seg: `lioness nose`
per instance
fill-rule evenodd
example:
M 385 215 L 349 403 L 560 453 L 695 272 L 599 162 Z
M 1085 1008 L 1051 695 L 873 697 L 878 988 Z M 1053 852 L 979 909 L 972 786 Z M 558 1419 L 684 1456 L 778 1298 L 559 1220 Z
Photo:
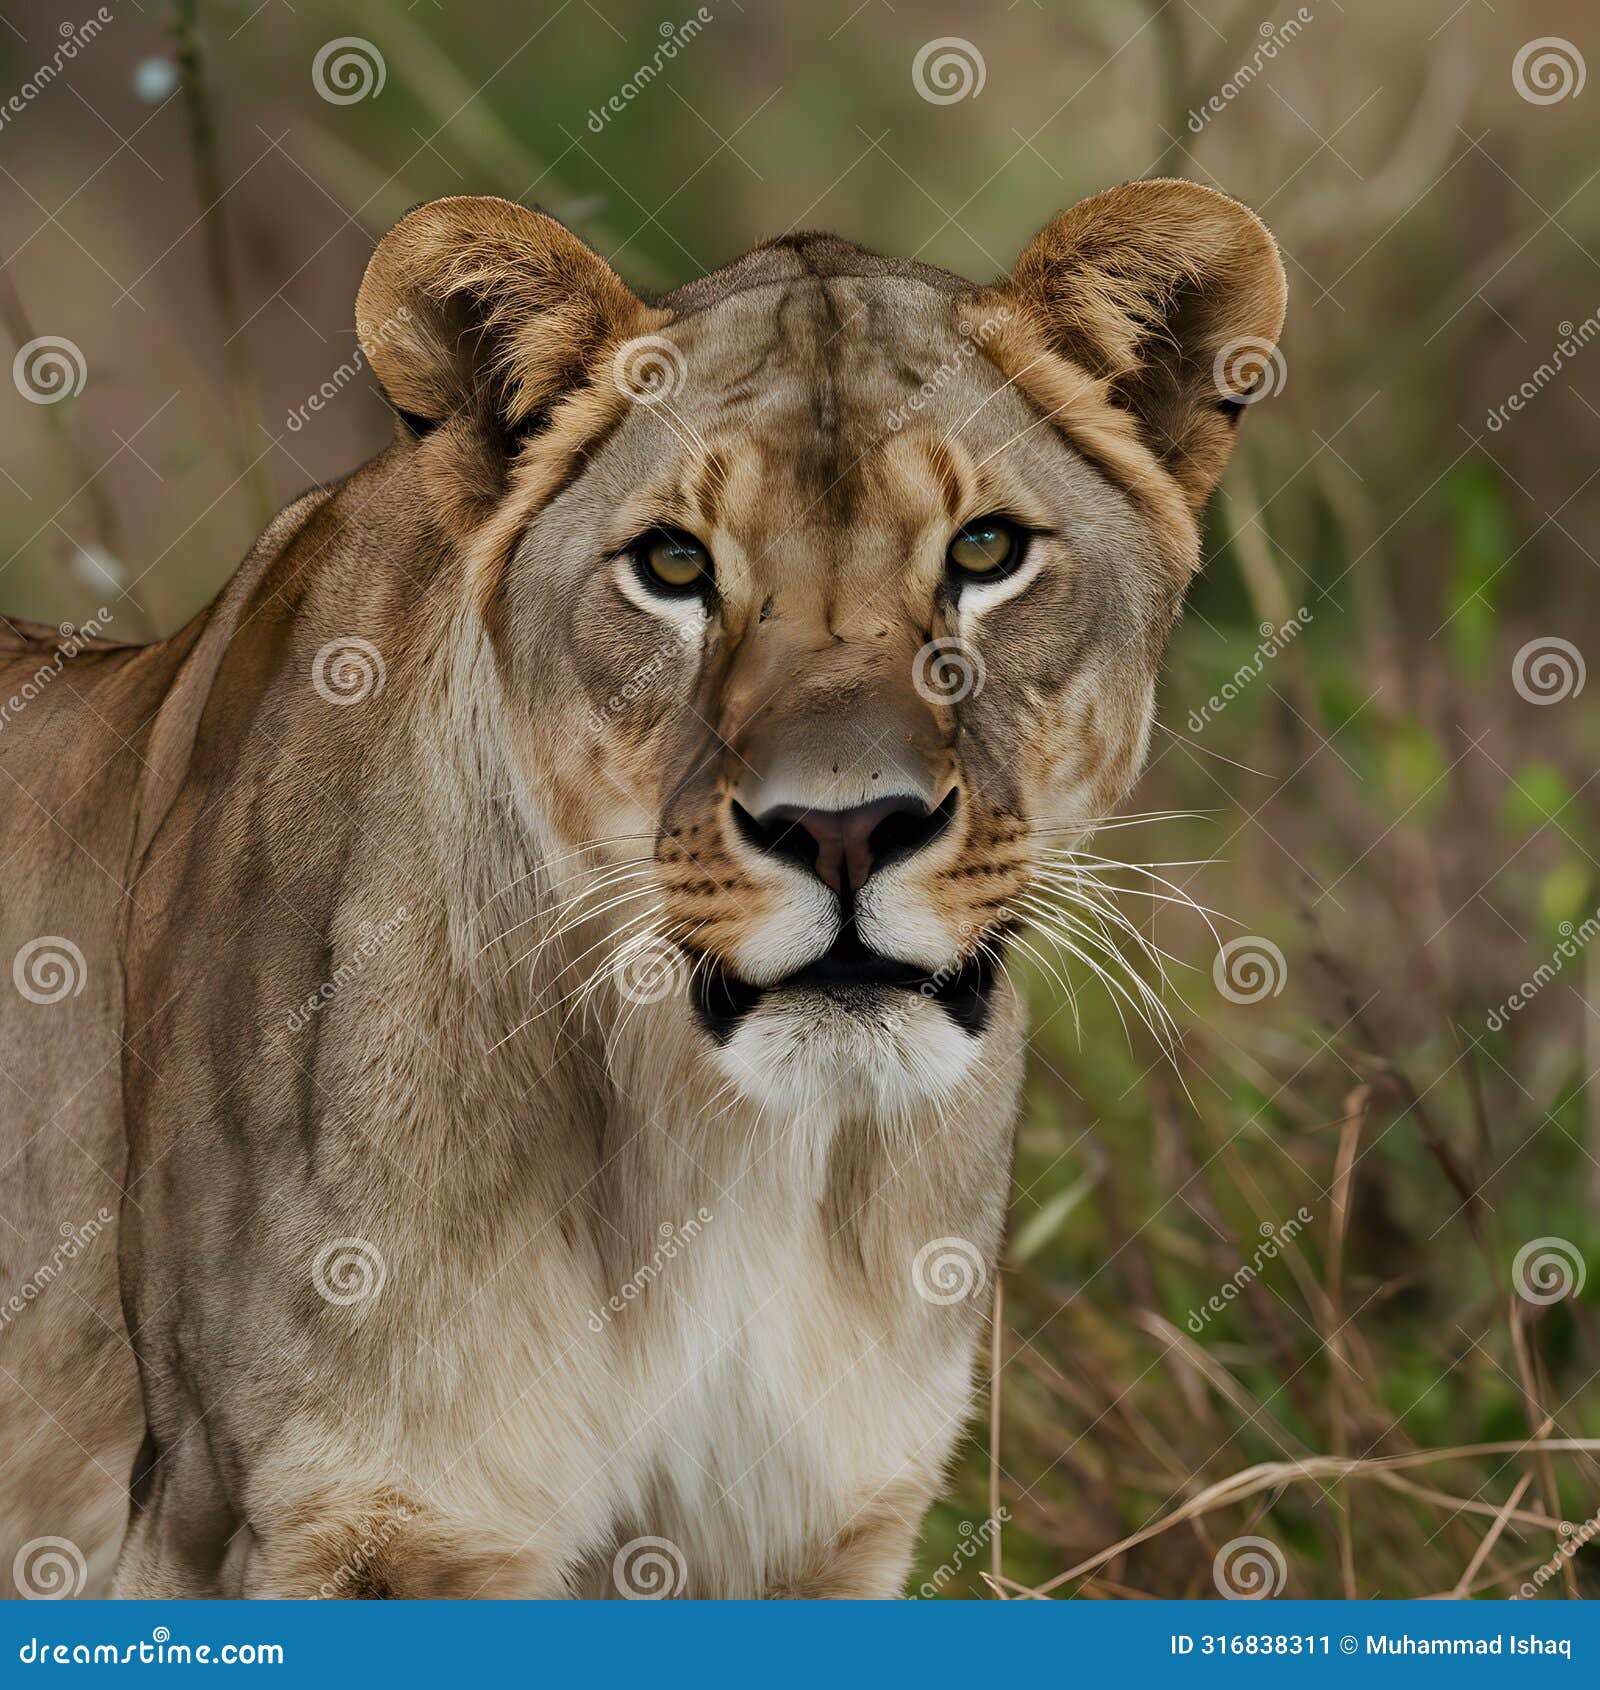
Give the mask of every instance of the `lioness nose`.
M 756 848 L 809 867 L 841 897 L 859 891 L 873 872 L 926 847 L 945 828 L 954 812 L 957 793 L 954 788 L 938 808 L 931 809 L 920 798 L 893 796 L 838 811 L 779 804 L 754 817 L 735 801 L 733 817 L 743 837 Z

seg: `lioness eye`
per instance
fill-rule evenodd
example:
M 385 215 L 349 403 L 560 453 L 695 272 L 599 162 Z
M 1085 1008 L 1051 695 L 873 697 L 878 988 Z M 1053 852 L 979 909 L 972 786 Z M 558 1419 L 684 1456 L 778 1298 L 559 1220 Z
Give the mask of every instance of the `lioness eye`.
M 642 539 L 635 548 L 636 565 L 647 586 L 672 595 L 682 595 L 707 589 L 712 583 L 712 561 L 708 550 L 690 535 L 674 530 L 658 530 Z
M 979 579 L 995 579 L 1007 574 L 1020 563 L 1025 539 L 1012 522 L 1000 517 L 985 517 L 965 526 L 950 543 L 947 554 L 948 567 L 959 577 Z

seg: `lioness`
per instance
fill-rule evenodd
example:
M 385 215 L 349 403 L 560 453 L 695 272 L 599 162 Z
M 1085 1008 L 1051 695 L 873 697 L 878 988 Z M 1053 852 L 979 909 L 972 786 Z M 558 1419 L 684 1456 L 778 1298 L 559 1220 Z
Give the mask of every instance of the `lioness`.
M 1279 335 L 1286 288 L 1274 242 L 1249 210 L 1187 181 L 1118 186 L 1057 217 L 992 287 L 813 233 L 779 239 L 651 304 L 552 218 L 496 198 L 450 198 L 415 209 L 377 247 L 357 301 L 363 350 L 397 415 L 394 443 L 355 473 L 286 507 L 210 608 L 172 639 L 137 649 L 0 622 L 0 741 L 3 908 L 0 1567 L 21 1589 L 154 1596 L 895 1596 L 966 1415 L 1002 1237 L 1026 1026 L 1003 964 L 1048 848 L 1083 836 L 1126 792 L 1145 754 L 1160 653 L 1198 557 L 1198 515 L 1228 456 L 1252 367 Z

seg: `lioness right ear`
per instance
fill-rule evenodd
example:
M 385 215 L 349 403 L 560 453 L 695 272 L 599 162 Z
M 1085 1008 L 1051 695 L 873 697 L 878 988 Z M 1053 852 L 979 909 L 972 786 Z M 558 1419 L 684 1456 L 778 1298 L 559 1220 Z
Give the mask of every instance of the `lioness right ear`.
M 585 243 L 549 216 L 496 197 L 458 196 L 428 203 L 407 214 L 381 241 L 368 266 L 357 300 L 357 331 L 365 356 L 393 405 L 413 427 L 425 429 L 462 414 L 508 437 L 537 426 L 553 404 L 585 381 L 615 346 L 660 326 L 670 315 L 644 304 Z

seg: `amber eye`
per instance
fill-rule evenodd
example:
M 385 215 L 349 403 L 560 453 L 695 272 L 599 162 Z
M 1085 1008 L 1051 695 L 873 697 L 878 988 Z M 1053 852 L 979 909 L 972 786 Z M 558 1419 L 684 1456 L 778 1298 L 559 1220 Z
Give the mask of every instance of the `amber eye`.
M 690 535 L 677 530 L 657 530 L 641 539 L 633 550 L 636 568 L 647 586 L 670 595 L 679 596 L 706 591 L 711 586 L 713 578 L 712 559 L 707 549 Z
M 966 525 L 951 542 L 947 552 L 947 564 L 958 579 L 998 579 L 1012 572 L 1020 563 L 1025 546 L 1025 536 L 1013 523 L 1001 517 L 984 517 Z

